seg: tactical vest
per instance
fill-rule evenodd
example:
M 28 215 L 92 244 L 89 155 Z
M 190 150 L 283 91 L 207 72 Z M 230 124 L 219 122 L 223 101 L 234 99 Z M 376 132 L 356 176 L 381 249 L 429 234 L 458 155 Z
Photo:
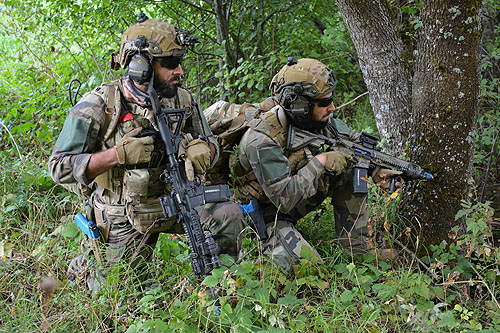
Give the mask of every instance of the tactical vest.
M 132 166 L 117 166 L 98 176 L 93 181 L 100 186 L 96 189 L 103 198 L 107 196 L 114 197 L 119 196 L 123 207 L 121 211 L 118 205 L 108 205 L 94 201 L 94 207 L 97 211 L 112 212 L 117 216 L 123 214 L 140 233 L 151 233 L 170 230 L 175 221 L 175 217 L 168 220 L 164 219 L 159 198 L 169 193 L 170 189 L 168 185 L 160 179 L 167 162 L 164 153 L 163 143 L 157 139 L 150 163 Z M 124 135 L 138 127 L 146 128 L 151 125 L 156 128 L 155 121 L 151 111 L 134 104 L 128 104 L 129 112 L 122 112 L 122 97 L 119 80 L 98 87 L 94 92 L 102 97 L 105 102 L 105 121 L 98 140 L 101 144 L 101 150 L 106 150 L 116 145 Z M 192 110 L 191 106 L 192 102 L 191 96 L 183 89 L 179 89 L 177 106 L 182 105 L 186 110 L 185 122 L 191 114 Z M 109 229 L 109 224 L 96 212 L 97 223 L 105 226 L 104 235 Z M 175 108 L 174 102 L 172 105 L 162 105 L 162 107 Z M 105 199 L 100 201 L 111 202 Z

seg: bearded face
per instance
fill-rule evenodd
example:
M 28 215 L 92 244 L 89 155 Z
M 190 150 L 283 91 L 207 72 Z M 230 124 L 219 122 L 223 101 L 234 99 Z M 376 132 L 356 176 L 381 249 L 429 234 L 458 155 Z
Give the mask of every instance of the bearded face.
M 163 79 L 158 76 L 154 76 L 153 86 L 159 96 L 165 98 L 170 98 L 174 97 L 177 93 L 178 87 L 180 84 L 180 76 L 176 76 L 169 78 L 171 79 L 165 80 Z

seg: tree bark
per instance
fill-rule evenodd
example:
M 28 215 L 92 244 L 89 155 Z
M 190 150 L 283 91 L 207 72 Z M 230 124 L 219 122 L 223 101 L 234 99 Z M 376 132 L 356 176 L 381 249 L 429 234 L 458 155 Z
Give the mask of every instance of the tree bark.
M 401 152 L 405 146 L 397 143 L 408 141 L 409 160 L 419 164 L 436 178 L 432 181 L 409 184 L 400 206 L 403 214 L 408 218 L 417 220 L 423 231 L 422 235 L 424 244 L 438 243 L 447 239 L 451 227 L 457 224 L 454 218 L 469 190 L 468 181 L 471 175 L 474 128 L 479 106 L 481 15 L 481 0 L 446 1 L 422 0 L 417 40 L 414 52 L 414 76 L 407 67 L 407 56 L 404 51 L 403 43 L 396 30 L 395 23 L 391 18 L 387 2 L 380 0 L 355 1 L 351 0 L 336 0 L 357 50 L 363 75 L 369 91 L 380 134 L 392 144 L 392 152 Z
M 454 217 L 460 207 L 460 200 L 465 198 L 468 193 L 471 172 L 475 121 L 479 109 L 481 20 L 481 0 L 443 1 L 423 0 L 422 4 L 421 17 L 422 28 L 417 42 L 415 54 L 415 72 L 413 80 L 413 114 L 409 142 L 409 156 L 411 160 L 421 165 L 435 176 L 435 180 L 418 186 L 412 184 L 405 204 L 407 215 L 418 218 L 424 231 L 423 235 L 424 243 L 438 243 L 445 239 L 452 226 L 456 224 Z
M 226 62 L 231 68 L 235 67 L 236 63 L 233 50 L 231 46 L 229 30 L 230 8 L 228 5 L 227 0 L 214 0 L 213 3 L 214 6 L 213 9 L 216 15 L 216 24 L 217 42 L 224 45 L 226 53 Z
M 409 121 L 411 113 L 411 87 L 410 72 L 408 66 L 408 57 L 405 53 L 403 43 L 396 29 L 396 22 L 391 16 L 386 1 L 374 0 L 357 1 L 353 0 L 336 0 L 357 51 L 361 70 L 369 92 L 370 99 L 379 133 L 382 138 L 387 140 L 386 150 L 390 153 L 398 155 L 404 151 L 406 144 L 409 126 Z

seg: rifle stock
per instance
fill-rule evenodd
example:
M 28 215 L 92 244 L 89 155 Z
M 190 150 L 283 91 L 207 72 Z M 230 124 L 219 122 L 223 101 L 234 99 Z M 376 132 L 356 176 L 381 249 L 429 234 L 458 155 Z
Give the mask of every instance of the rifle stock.
M 227 185 L 204 186 L 187 179 L 183 165 L 178 161 L 178 148 L 182 137 L 180 133 L 185 114 L 185 108 L 180 109 L 162 110 L 156 114 L 157 123 L 162 140 L 165 146 L 165 151 L 169 162 L 164 172 L 164 180 L 171 185 L 171 190 L 169 195 L 159 198 L 165 218 L 177 216 L 177 222 L 181 222 L 187 236 L 191 254 L 191 262 L 194 273 L 198 276 L 210 274 L 211 270 L 221 266 L 215 242 L 210 233 L 205 234 L 201 225 L 199 216 L 195 208 L 210 202 L 228 201 L 232 193 Z M 172 118 L 176 118 L 177 125 L 174 133 L 173 129 Z
M 321 150 L 325 145 L 329 146 L 327 150 L 336 150 L 341 151 L 351 156 L 356 162 L 354 169 L 354 193 L 367 193 L 367 183 L 368 171 L 378 167 L 402 172 L 403 178 L 410 179 L 416 179 L 433 180 L 433 175 L 424 171 L 419 165 L 398 158 L 382 152 L 376 145 L 378 141 L 377 137 L 363 132 L 361 138 L 361 143 L 357 143 L 345 138 L 339 136 L 335 139 L 319 134 L 309 132 L 290 125 L 289 128 L 287 148 L 292 151 L 296 151 L 306 146 Z

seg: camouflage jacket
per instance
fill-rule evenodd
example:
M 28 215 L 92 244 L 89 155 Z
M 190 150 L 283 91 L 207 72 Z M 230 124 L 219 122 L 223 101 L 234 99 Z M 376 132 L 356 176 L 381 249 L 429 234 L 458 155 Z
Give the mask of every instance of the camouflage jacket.
M 122 136 L 135 127 L 148 127 L 154 121 L 151 108 L 148 104 L 129 101 L 122 92 L 115 102 L 116 108 L 112 105 L 106 105 L 106 98 L 104 94 L 104 86 L 120 86 L 120 90 L 123 91 L 122 83 L 128 79 L 124 78 L 122 80 L 111 83 L 105 84 L 84 95 L 76 105 L 71 108 L 62 130 L 59 136 L 49 162 L 49 169 L 52 179 L 59 184 L 80 184 L 88 186 L 95 190 L 100 186 L 95 185 L 93 179 L 87 179 L 85 172 L 92 153 L 98 152 L 113 147 Z M 179 87 L 177 96 L 167 99 L 162 99 L 161 108 L 178 108 L 189 106 L 188 114 L 183 125 L 183 133 L 190 133 L 193 137 L 204 136 L 217 147 L 216 158 L 211 162 L 215 164 L 218 154 L 218 146 L 198 105 L 186 91 Z M 111 112 L 118 107 L 120 113 L 120 117 L 113 134 L 103 143 L 106 117 L 105 112 Z M 120 175 L 121 167 L 117 166 L 109 172 L 114 175 Z M 120 199 L 118 195 L 113 197 L 108 203 L 118 202 Z M 115 189 L 114 193 L 119 194 L 119 188 Z M 184 102 L 187 96 L 188 101 Z
M 264 203 L 271 203 L 283 213 L 288 213 L 297 208 L 306 204 L 309 199 L 315 197 L 314 201 L 320 203 L 328 194 L 330 183 L 335 180 L 333 176 L 324 177 L 325 169 L 318 159 L 314 158 L 315 152 L 306 147 L 296 152 L 289 151 L 286 147 L 288 132 L 288 124 L 283 110 L 280 106 L 276 106 L 249 125 L 250 129 L 242 137 L 237 155 L 237 160 L 233 159 L 231 163 L 235 181 L 235 189 L 241 201 L 253 197 Z M 330 121 L 339 131 L 355 140 L 359 137 L 358 133 L 349 129 L 344 123 L 331 117 Z M 329 137 L 335 137 L 326 127 L 320 133 Z M 304 216 L 307 209 L 301 209 L 292 215 Z

